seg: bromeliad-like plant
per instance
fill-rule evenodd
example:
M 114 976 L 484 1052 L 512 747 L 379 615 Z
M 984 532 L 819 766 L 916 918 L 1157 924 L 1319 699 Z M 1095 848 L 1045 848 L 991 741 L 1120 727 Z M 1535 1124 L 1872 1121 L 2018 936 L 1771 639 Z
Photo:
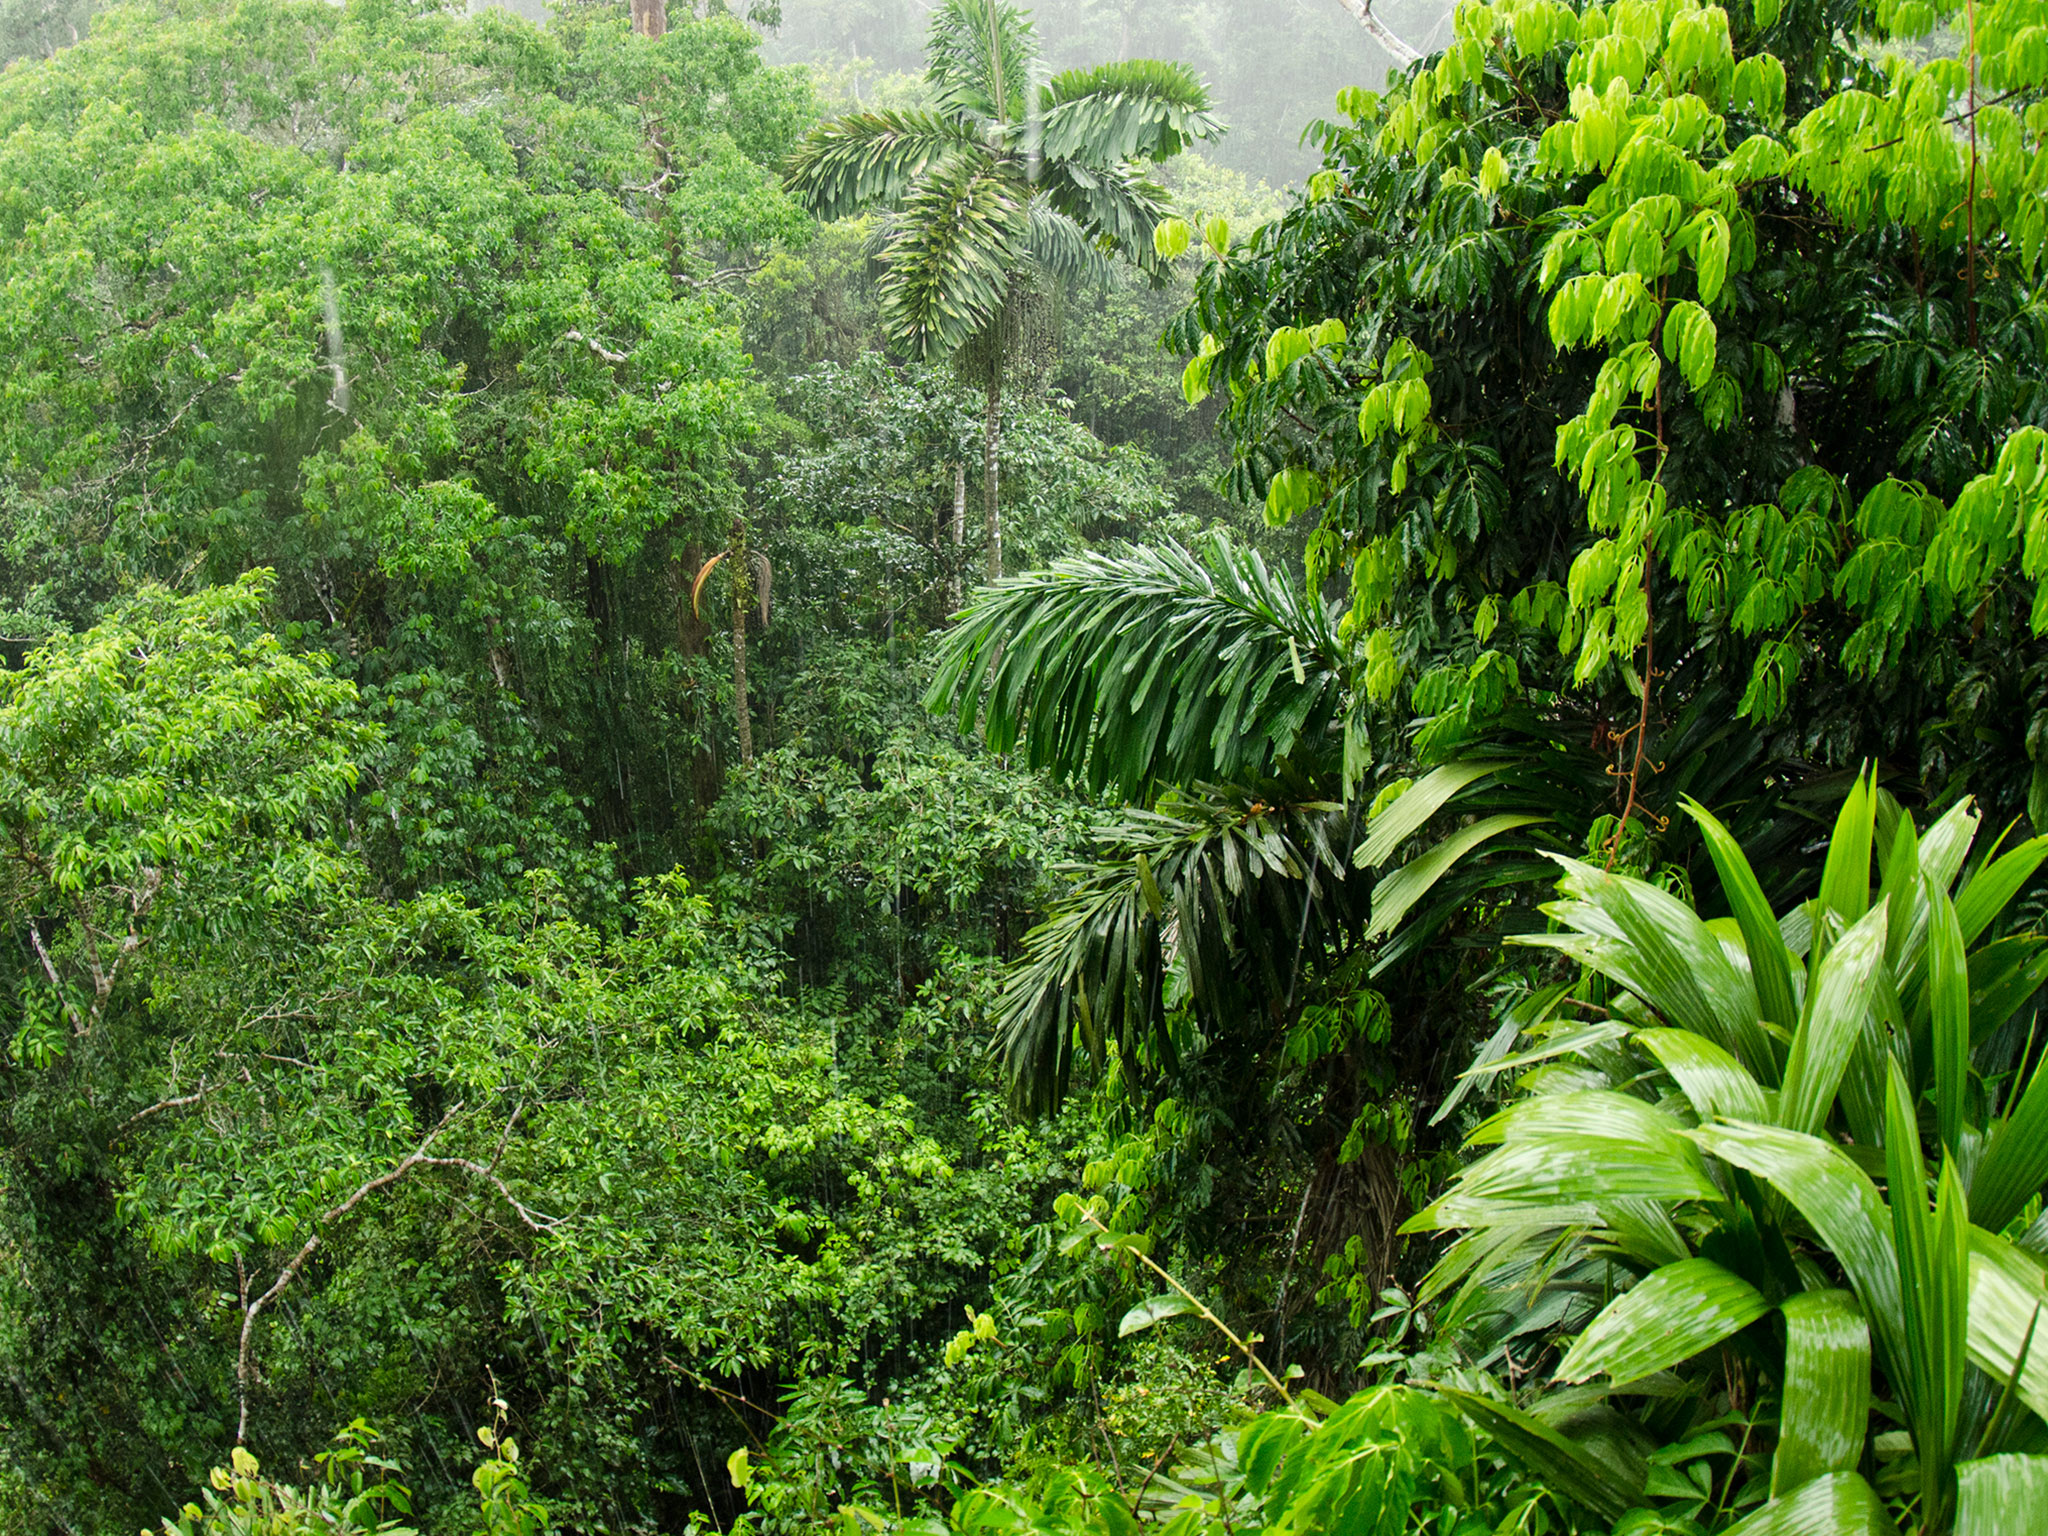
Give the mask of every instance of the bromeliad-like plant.
M 1545 993 L 1532 1046 L 1474 1071 L 1529 1067 L 1521 1096 L 1472 1134 L 1490 1148 L 1410 1229 L 1462 1232 L 1430 1277 L 1432 1295 L 1459 1288 L 1454 1314 L 1562 1301 L 1567 1331 L 1597 1306 L 1532 1404 L 1450 1390 L 1464 1411 L 1584 1505 L 1613 1519 L 1641 1505 L 1711 1526 L 1754 1504 L 1742 1532 L 1918 1529 L 2048 1529 L 2048 1330 L 2042 1330 L 2048 1224 L 2038 1216 L 2048 1171 L 2048 1072 L 2041 1072 L 2028 1006 L 2048 974 L 2048 939 L 2028 931 L 1999 936 L 2000 919 L 2048 854 L 2046 837 L 1968 862 L 1979 818 L 1963 800 L 1922 832 L 1868 779 L 1859 780 L 1836 822 L 1817 898 L 1775 914 L 1737 841 L 1701 806 L 1687 807 L 1706 838 L 1730 916 L 1708 919 L 1663 889 L 1566 859 L 1550 933 L 1525 938 L 1577 962 L 1582 978 Z M 1731 1415 L 1749 1426 L 1742 1445 L 1716 1435 Z

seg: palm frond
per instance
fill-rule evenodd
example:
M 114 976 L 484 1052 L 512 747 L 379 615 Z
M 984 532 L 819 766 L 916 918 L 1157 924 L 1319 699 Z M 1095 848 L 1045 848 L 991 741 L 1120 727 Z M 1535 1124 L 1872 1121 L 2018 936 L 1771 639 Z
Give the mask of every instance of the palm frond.
M 1023 745 L 1029 764 L 1137 799 L 1149 785 L 1261 777 L 1305 753 L 1310 759 L 1341 750 L 1330 728 L 1344 705 L 1349 667 L 1345 648 L 1319 602 L 1219 532 L 1205 537 L 1192 550 L 1174 545 L 1075 556 L 983 591 L 946 637 L 927 707 L 955 707 L 964 731 L 983 713 L 986 741 L 999 752 Z
M 1055 283 L 1073 288 L 1105 289 L 1114 281 L 1115 269 L 1109 254 L 1079 225 L 1041 198 L 1030 201 L 1026 241 L 1031 258 Z
M 1297 972 L 1352 928 L 1366 892 L 1363 878 L 1346 878 L 1349 818 L 1342 805 L 1314 800 L 1281 803 L 1277 789 L 1201 786 L 1166 796 L 1154 810 L 1128 810 L 1099 835 L 1095 860 L 1063 868 L 1074 882 L 1067 897 L 1025 940 L 1021 957 L 1008 971 L 995 1019 L 996 1043 L 1018 1108 L 1046 1113 L 1065 1096 L 1079 1049 L 1102 1061 L 1111 1043 L 1135 1069 L 1169 1069 L 1194 1040 L 1174 1032 L 1173 1020 L 1190 1018 L 1205 1037 L 1257 1025 L 1280 1029 Z
M 1075 221 L 1082 228 L 1106 236 L 1116 251 L 1157 279 L 1165 269 L 1153 248 L 1153 232 L 1168 213 L 1168 195 L 1162 186 L 1128 164 L 1099 168 L 1077 161 L 1046 158 L 1041 185 L 1046 198 L 1056 210 Z
M 1035 32 L 1027 11 L 1005 0 L 946 0 L 933 11 L 927 45 L 927 78 L 946 108 L 1000 123 L 1021 120 L 1037 51 Z
M 1225 128 L 1211 110 L 1207 89 L 1185 65 L 1141 58 L 1106 64 L 1092 69 L 1067 71 L 1053 78 L 1040 92 L 1041 150 L 1049 160 L 1077 160 L 1102 168 L 1134 159 L 1162 161 L 1176 155 L 1193 142 L 1218 137 Z
M 1010 273 L 1024 255 L 1027 219 L 1025 191 L 1001 165 L 962 159 L 931 172 L 913 185 L 884 249 L 884 272 L 877 287 L 883 330 L 917 360 L 948 355 L 991 321 L 1006 300 Z
M 790 191 L 819 219 L 829 220 L 896 203 L 919 177 L 930 171 L 941 171 L 971 157 L 985 157 L 985 149 L 967 125 L 935 113 L 886 111 L 852 114 L 821 125 L 804 138 L 790 157 L 785 174 Z

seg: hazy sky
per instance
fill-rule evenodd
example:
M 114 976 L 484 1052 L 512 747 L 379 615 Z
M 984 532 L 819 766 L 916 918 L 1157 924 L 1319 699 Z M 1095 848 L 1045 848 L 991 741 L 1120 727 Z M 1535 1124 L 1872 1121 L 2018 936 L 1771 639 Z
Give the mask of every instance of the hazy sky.
M 1122 57 L 1161 57 L 1188 62 L 1209 82 L 1219 109 L 1234 130 L 1211 157 L 1277 183 L 1297 181 L 1315 167 L 1315 156 L 1298 144 L 1301 129 L 1312 119 L 1332 114 L 1336 91 L 1354 83 L 1379 88 L 1392 62 L 1337 0 L 1040 0 L 1033 8 L 1048 63 L 1057 69 Z M 788 62 L 865 56 L 883 70 L 918 71 L 931 0 L 783 0 L 783 26 L 768 42 L 769 57 Z M 1451 8 L 1448 0 L 1378 0 L 1375 14 L 1424 52 L 1441 45 Z

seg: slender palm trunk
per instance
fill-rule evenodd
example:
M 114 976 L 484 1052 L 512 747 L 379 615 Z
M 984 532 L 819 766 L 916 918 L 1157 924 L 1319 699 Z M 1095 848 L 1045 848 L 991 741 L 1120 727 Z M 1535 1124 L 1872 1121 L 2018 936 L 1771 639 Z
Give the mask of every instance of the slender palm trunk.
M 742 765 L 750 765 L 753 760 L 753 744 L 748 694 L 746 620 L 752 597 L 751 571 L 744 524 L 735 520 L 729 556 L 732 615 L 733 667 L 737 737 Z
M 958 612 L 963 602 L 964 575 L 962 564 L 965 535 L 967 488 L 966 466 L 963 459 L 953 463 L 953 493 L 950 530 L 952 557 L 949 568 L 948 589 L 949 612 Z
M 999 354 L 990 361 L 986 387 L 984 434 L 984 508 L 987 555 L 987 579 L 992 583 L 1002 580 L 1003 571 L 999 502 L 998 463 L 1002 361 Z

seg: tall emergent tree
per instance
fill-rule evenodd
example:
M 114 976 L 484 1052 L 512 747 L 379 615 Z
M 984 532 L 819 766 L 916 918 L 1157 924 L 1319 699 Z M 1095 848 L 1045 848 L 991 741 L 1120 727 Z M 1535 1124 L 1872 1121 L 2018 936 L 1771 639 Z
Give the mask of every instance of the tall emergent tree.
M 1128 60 L 1041 79 L 1029 15 L 1005 0 L 947 0 L 934 13 L 928 46 L 928 80 L 938 95 L 935 111 L 862 111 L 823 125 L 803 140 L 789 163 L 790 188 L 821 219 L 880 208 L 881 315 L 888 336 L 919 361 L 950 357 L 972 342 L 985 392 L 983 489 L 989 578 L 1002 576 L 997 467 L 999 411 L 1006 351 L 1021 325 L 1030 294 L 1050 284 L 1106 277 L 1117 256 L 1164 280 L 1152 238 L 1166 211 L 1166 192 L 1144 169 L 1222 131 L 1201 82 L 1184 66 L 1150 60 Z

